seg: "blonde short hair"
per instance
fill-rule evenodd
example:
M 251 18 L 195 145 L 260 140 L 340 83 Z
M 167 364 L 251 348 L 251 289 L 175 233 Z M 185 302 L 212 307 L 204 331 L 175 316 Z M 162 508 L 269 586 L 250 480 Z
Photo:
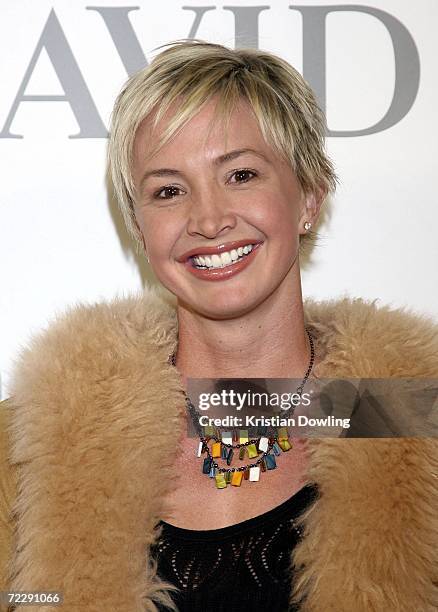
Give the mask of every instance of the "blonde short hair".
M 135 218 L 134 205 L 136 194 L 131 171 L 135 136 L 140 123 L 154 112 L 154 128 L 178 97 L 178 106 L 162 135 L 158 148 L 162 146 L 180 129 L 214 96 L 219 100 L 215 112 L 226 123 L 237 102 L 242 98 L 250 104 L 266 142 L 284 159 L 289 162 L 299 181 L 304 192 L 311 192 L 321 188 L 329 193 L 335 190 L 337 180 L 332 164 L 325 151 L 325 118 L 310 87 L 296 70 L 284 60 L 268 52 L 254 49 L 233 49 L 200 40 L 180 40 L 164 45 L 165 49 L 155 56 L 150 65 L 133 75 L 127 82 L 116 100 L 112 115 L 108 151 L 108 168 L 118 202 L 129 232 L 140 246 L 143 240 Z

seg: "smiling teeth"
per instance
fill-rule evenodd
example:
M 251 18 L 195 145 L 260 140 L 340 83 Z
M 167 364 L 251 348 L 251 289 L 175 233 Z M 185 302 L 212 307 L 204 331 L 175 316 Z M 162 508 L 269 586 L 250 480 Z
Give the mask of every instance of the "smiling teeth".
M 192 258 L 195 267 L 202 269 L 209 269 L 222 268 L 241 260 L 244 256 L 248 254 L 253 250 L 253 244 L 249 244 L 239 248 L 223 252 L 219 256 L 219 254 L 196 256 Z

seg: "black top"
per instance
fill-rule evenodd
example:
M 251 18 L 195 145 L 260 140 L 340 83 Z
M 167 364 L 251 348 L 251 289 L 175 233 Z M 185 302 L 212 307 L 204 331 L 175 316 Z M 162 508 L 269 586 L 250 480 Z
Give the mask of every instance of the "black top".
M 317 496 L 316 485 L 307 485 L 279 506 L 258 516 L 221 529 L 198 531 L 178 528 L 161 520 L 162 534 L 153 549 L 153 557 L 157 560 L 159 576 L 180 589 L 172 595 L 179 612 L 257 612 L 261 611 L 282 612 L 299 610 L 288 605 L 291 586 L 290 555 L 301 535 L 300 529 L 294 521 Z M 159 611 L 166 609 L 158 606 Z

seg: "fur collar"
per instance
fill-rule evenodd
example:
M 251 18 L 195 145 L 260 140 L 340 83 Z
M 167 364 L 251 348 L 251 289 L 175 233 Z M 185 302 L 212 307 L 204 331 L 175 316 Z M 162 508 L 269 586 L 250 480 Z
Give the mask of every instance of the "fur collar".
M 11 386 L 12 408 L 9 429 L 12 463 L 18 464 L 19 482 L 14 510 L 18 520 L 14 557 L 11 564 L 11 590 L 61 590 L 65 595 L 64 612 L 97 611 L 141 612 L 155 610 L 154 599 L 166 600 L 166 593 L 147 556 L 157 521 L 166 517 L 162 501 L 172 482 L 172 458 L 160 453 L 167 431 L 177 431 L 182 392 L 177 372 L 166 362 L 176 343 L 177 327 L 174 306 L 154 290 L 93 305 L 76 305 L 31 340 L 16 360 Z M 306 534 L 293 559 L 300 570 L 296 585 L 298 598 L 307 595 L 303 610 L 310 612 L 435 610 L 438 605 L 437 580 L 438 552 L 438 450 L 434 439 L 309 440 L 310 468 L 308 478 L 318 484 L 321 495 L 303 519 Z M 438 331 L 430 319 L 402 310 L 393 311 L 362 300 L 345 299 L 322 302 L 305 301 L 305 321 L 314 333 L 319 360 L 317 375 L 331 377 L 438 377 Z

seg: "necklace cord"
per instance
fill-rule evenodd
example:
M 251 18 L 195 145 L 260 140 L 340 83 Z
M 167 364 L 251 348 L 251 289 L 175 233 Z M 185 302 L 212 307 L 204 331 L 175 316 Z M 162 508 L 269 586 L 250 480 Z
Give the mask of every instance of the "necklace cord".
M 234 449 L 240 449 L 251 445 L 255 445 L 259 442 L 260 438 L 250 439 L 245 442 L 241 442 L 234 445 L 222 441 L 218 436 L 214 435 L 205 436 L 199 421 L 199 413 L 193 404 L 186 392 L 184 392 L 186 404 L 189 413 L 194 426 L 200 439 L 201 452 L 207 454 L 207 458 L 203 461 L 208 463 L 214 474 L 219 474 L 237 472 L 242 472 L 247 473 L 247 471 L 258 466 L 265 467 L 264 460 L 270 454 L 272 450 L 277 451 L 273 454 L 278 454 L 277 449 L 279 450 L 279 439 L 277 435 L 269 435 L 267 449 L 252 463 L 246 464 L 239 467 L 227 468 L 219 466 L 212 454 L 208 442 L 212 440 L 217 443 L 220 442 L 222 446 L 229 449 L 226 459 L 228 467 L 230 465 Z M 297 388 L 295 393 L 301 397 L 305 385 L 313 369 L 315 358 L 315 352 L 313 338 L 307 326 L 305 330 L 308 336 L 310 345 L 310 359 L 308 367 L 301 383 Z M 167 361 L 176 368 L 176 348 Z M 291 406 L 288 410 L 284 412 L 283 417 L 287 417 L 293 415 L 295 408 Z

